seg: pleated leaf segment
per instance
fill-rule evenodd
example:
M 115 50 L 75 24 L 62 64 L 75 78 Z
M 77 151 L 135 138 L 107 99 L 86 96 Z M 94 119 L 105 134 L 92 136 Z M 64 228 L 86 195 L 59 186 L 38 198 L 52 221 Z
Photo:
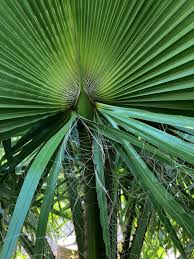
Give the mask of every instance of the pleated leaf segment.
M 193 202 L 194 127 L 194 0 L 188 0 L 94 0 L 54 0 L 0 0 L 0 140 L 4 149 L 0 162 L 0 184 L 5 183 L 8 189 L 17 192 L 18 199 L 11 201 L 15 204 L 15 211 L 3 208 L 9 205 L 0 198 L 0 208 L 8 212 L 8 221 L 0 228 L 3 247 L 0 255 L 0 259 L 9 259 L 13 255 L 20 233 L 23 238 L 19 240 L 32 258 L 42 258 L 48 254 L 50 259 L 54 257 L 45 240 L 46 230 L 49 213 L 54 211 L 62 216 L 64 211 L 56 211 L 53 205 L 55 200 L 61 201 L 54 191 L 62 172 L 65 178 L 63 185 L 72 215 L 80 258 L 96 259 L 103 258 L 113 259 L 117 257 L 117 225 L 121 226 L 123 238 L 120 254 L 121 258 L 141 258 L 141 253 L 146 253 L 145 239 L 149 237 L 153 230 L 155 220 L 169 236 L 175 249 L 184 258 L 191 258 L 190 242 L 194 237 Z M 25 240 L 27 221 L 37 204 L 37 223 L 32 228 L 36 236 L 35 240 Z M 24 164 L 24 172 L 16 176 L 18 166 Z M 39 202 L 40 193 L 46 196 Z M 76 163 L 83 165 L 74 170 Z M 55 166 L 59 162 L 64 166 Z M 138 200 L 139 194 L 143 200 Z M 66 171 L 70 170 L 71 176 Z

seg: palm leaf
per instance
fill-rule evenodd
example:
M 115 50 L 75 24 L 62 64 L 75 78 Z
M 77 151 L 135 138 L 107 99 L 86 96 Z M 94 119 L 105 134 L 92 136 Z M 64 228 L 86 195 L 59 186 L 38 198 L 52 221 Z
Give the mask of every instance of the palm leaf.
M 133 148 L 129 145 L 128 144 L 125 148 L 127 153 L 129 157 L 127 159 L 127 157 L 123 152 L 124 160 L 133 173 L 137 177 L 141 184 L 143 189 L 147 189 L 151 196 L 153 196 L 171 217 L 176 219 L 177 222 L 185 229 L 188 234 L 188 235 L 193 236 L 194 234 L 192 224 L 193 226 L 192 214 L 190 214 L 182 208 L 179 204 L 168 192 L 151 172 L 147 167 L 143 161 L 138 155 Z
M 191 226 L 193 225 L 192 214 L 190 214 L 182 208 L 179 204 L 168 192 L 149 169 L 141 158 L 132 146 L 128 143 L 122 139 L 119 140 L 118 136 L 112 135 L 106 127 L 106 131 L 100 131 L 103 135 L 107 136 L 107 131 L 111 135 L 115 142 L 120 142 L 124 147 L 125 153 L 120 149 L 116 148 L 121 155 L 124 161 L 130 170 L 138 180 L 144 190 L 148 191 L 149 195 L 159 202 L 159 203 L 172 218 L 175 218 L 178 223 L 187 231 L 188 235 L 193 236 L 194 234 Z
M 129 108 L 131 109 L 115 106 L 107 105 L 99 103 L 97 106 L 100 111 L 108 114 L 114 116 L 118 115 L 119 117 L 121 116 L 129 119 L 130 121 L 130 118 L 138 119 L 148 121 L 154 122 L 171 125 L 177 127 L 184 129 L 193 129 L 194 127 L 194 121 L 192 117 L 181 116 L 177 115 L 165 114 L 160 113 L 160 114 L 145 110 L 141 109 Z
M 107 192 L 105 184 L 104 165 L 104 161 L 102 143 L 100 139 L 96 134 L 94 137 L 94 144 L 93 148 L 94 158 L 93 157 L 94 162 L 96 178 L 96 188 L 98 203 L 100 211 L 100 217 L 103 234 L 103 238 L 105 243 L 106 249 L 106 254 L 108 258 L 108 259 L 112 259 L 111 253 L 112 255 L 111 248 L 110 238 L 109 221 L 108 213 L 107 198 Z
M 145 202 L 141 216 L 137 223 L 137 227 L 135 232 L 134 235 L 134 239 L 132 240 L 132 244 L 130 248 L 128 258 L 139 258 L 143 244 L 145 235 L 147 230 L 147 226 L 148 226 L 152 210 L 150 202 L 147 200 Z
M 163 210 L 162 209 L 158 207 L 157 211 L 161 220 L 162 223 L 171 237 L 172 240 L 175 246 L 179 251 L 183 258 L 186 258 L 185 249 L 184 251 L 183 245 L 182 245 L 180 240 L 177 235 L 176 232 L 167 216 Z
M 75 114 L 69 122 L 46 143 L 42 148 L 33 162 L 30 168 L 26 177 L 15 207 L 14 211 L 9 227 L 8 231 L 1 254 L 1 258 L 10 258 L 15 248 L 17 240 L 19 236 L 20 232 L 28 211 L 35 191 L 42 174 L 47 164 L 60 143 L 69 130 L 72 124 L 75 119 Z
M 191 193 L 187 190 L 187 194 L 176 200 L 172 198 L 175 190 L 166 191 L 168 180 L 161 182 L 163 176 L 154 171 L 154 163 L 164 166 L 181 168 L 179 172 L 187 177 L 180 183 L 181 177 L 178 177 L 178 189 L 185 188 L 192 184 L 194 149 L 193 142 L 184 133 L 193 135 L 194 85 L 193 22 L 194 6 L 193 0 L 176 1 L 172 0 L 125 0 L 98 0 L 94 1 L 84 0 L 53 1 L 49 0 L 33 1 L 29 0 L 11 1 L 2 0 L 0 4 L 0 141 L 3 141 L 6 153 L 1 160 L 1 178 L 12 186 L 9 181 L 15 179 L 14 170 L 28 159 L 31 160 L 30 168 L 24 182 L 8 232 L 1 258 L 10 258 L 15 246 L 20 231 L 36 189 L 40 190 L 44 181 L 41 177 L 46 166 L 73 122 L 74 115 L 66 124 L 69 115 L 74 111 L 85 119 L 87 127 L 109 139 L 114 148 L 115 142 L 121 144 L 115 146 L 116 151 L 128 167 L 128 174 L 134 174 L 138 183 L 149 195 L 150 202 L 156 200 L 166 213 L 177 221 L 189 235 L 193 237 L 193 222 L 182 205 L 185 201 L 192 200 Z M 107 219 L 105 194 L 100 189 L 97 200 L 95 188 L 87 188 L 86 183 L 83 188 L 89 191 L 97 210 L 101 209 L 101 222 L 108 255 L 110 254 L 108 232 L 105 223 Z M 87 221 L 93 231 L 89 231 L 90 237 L 87 239 L 91 245 L 88 250 L 99 257 L 98 249 L 93 253 L 97 236 L 94 232 L 101 225 L 96 212 L 91 210 Z M 94 156 L 99 167 L 92 171 L 92 183 L 94 187 L 98 176 L 104 184 L 103 173 L 107 171 L 106 164 L 100 163 L 100 154 L 95 151 Z M 83 155 L 82 163 L 86 164 L 87 150 L 91 153 L 91 138 L 87 136 L 88 147 Z M 85 206 L 87 211 L 90 198 L 85 191 Z M 183 250 L 169 227 L 168 230 L 176 241 L 178 249 Z M 12 137 L 21 137 L 15 145 Z M 78 131 L 83 133 L 83 127 L 78 123 Z M 42 159 L 42 167 L 35 164 Z M 81 147 L 84 146 L 84 140 L 80 137 Z M 27 204 L 22 200 L 28 194 Z M 7 139 L 11 139 L 11 145 L 7 146 Z M 119 193 L 123 192 L 118 182 Z M 94 118 L 99 117 L 96 124 Z M 26 192 L 30 185 L 30 193 Z M 51 149 L 46 153 L 46 147 Z M 32 174 L 36 168 L 37 174 Z M 91 161 L 90 166 L 95 167 Z M 18 211 L 23 208 L 23 213 Z
M 57 179 L 59 174 L 61 170 L 61 163 L 65 146 L 65 143 L 63 143 L 61 148 L 59 150 L 54 160 L 52 169 L 51 169 L 49 177 L 42 204 L 40 211 L 40 213 L 36 234 L 36 241 L 34 251 L 34 258 L 43 258 L 44 254 L 44 245 L 46 233 L 48 219 L 52 204 L 55 191 Z
M 122 116 L 118 116 L 114 114 L 114 120 L 121 126 L 128 131 L 136 135 L 141 137 L 152 144 L 160 149 L 175 155 L 175 156 L 179 157 L 192 164 L 193 164 L 194 150 L 194 145 L 191 144 L 183 141 L 180 139 L 167 133 L 149 125 L 145 125 L 145 124 L 141 122 L 131 118 L 129 119 L 126 117 Z

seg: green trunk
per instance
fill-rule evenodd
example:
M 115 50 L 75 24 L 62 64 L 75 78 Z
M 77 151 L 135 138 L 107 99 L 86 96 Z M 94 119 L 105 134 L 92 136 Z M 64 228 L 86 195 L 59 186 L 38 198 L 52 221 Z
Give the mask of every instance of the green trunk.
M 78 123 L 78 127 L 80 138 L 80 142 L 82 161 L 85 167 L 84 174 L 84 183 L 85 187 L 84 191 L 85 195 L 85 217 L 86 239 L 86 259 L 104 259 L 106 258 L 104 242 L 103 240 L 99 209 L 97 199 L 95 177 L 94 166 L 92 158 L 92 140 L 91 135 L 81 121 Z M 82 116 L 88 119 L 93 120 L 94 114 L 94 107 L 92 103 L 85 92 L 82 90 L 79 97 L 77 105 L 77 112 Z

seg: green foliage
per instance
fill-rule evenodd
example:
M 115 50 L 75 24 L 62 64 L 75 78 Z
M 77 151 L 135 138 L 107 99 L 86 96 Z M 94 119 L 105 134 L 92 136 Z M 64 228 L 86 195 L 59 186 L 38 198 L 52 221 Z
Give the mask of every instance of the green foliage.
M 96 259 L 103 258 L 115 258 L 120 254 L 121 259 L 140 258 L 163 258 L 171 249 L 178 258 L 192 258 L 194 231 L 194 190 L 193 186 L 194 160 L 194 65 L 193 28 L 194 4 L 193 0 L 116 0 L 65 0 L 29 0 L 11 1 L 1 0 L 0 5 L 0 173 L 0 259 L 8 259 L 15 255 L 19 256 L 16 245 L 22 246 L 31 258 L 55 258 L 45 236 L 49 236 L 49 228 L 56 227 L 60 218 L 65 222 L 71 218 L 74 224 L 80 258 Z M 122 240 L 116 235 L 121 232 Z

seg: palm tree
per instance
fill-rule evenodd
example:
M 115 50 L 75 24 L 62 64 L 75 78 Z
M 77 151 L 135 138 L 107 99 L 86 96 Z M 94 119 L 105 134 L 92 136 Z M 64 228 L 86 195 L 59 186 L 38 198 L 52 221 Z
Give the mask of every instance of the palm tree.
M 117 259 L 117 235 L 119 226 L 123 234 L 123 240 L 120 258 L 140 258 L 141 250 L 145 248 L 149 233 L 166 232 L 183 259 L 192 256 L 188 249 L 194 237 L 193 167 L 194 163 L 194 79 L 193 30 L 194 4 L 193 0 L 116 0 L 64 0 L 30 0 L 10 1 L 1 0 L 0 5 L 0 139 L 5 153 L 2 157 L 0 171 L 0 184 L 6 191 L 5 199 L 1 194 L 1 210 L 7 213 L 7 220 L 1 228 L 3 243 L 0 259 L 11 259 L 19 237 L 21 243 L 32 258 L 43 258 L 48 251 L 48 258 L 54 257 L 45 247 L 45 237 L 49 213 L 54 210 L 53 200 L 60 173 L 65 177 L 62 185 L 71 209 L 80 258 L 98 259 L 102 258 Z M 37 222 L 33 227 L 36 237 L 34 241 L 25 235 L 30 223 L 30 212 L 40 207 Z M 22 172 L 17 175 L 18 166 L 22 167 Z M 9 208 L 10 204 L 16 203 L 15 208 Z

